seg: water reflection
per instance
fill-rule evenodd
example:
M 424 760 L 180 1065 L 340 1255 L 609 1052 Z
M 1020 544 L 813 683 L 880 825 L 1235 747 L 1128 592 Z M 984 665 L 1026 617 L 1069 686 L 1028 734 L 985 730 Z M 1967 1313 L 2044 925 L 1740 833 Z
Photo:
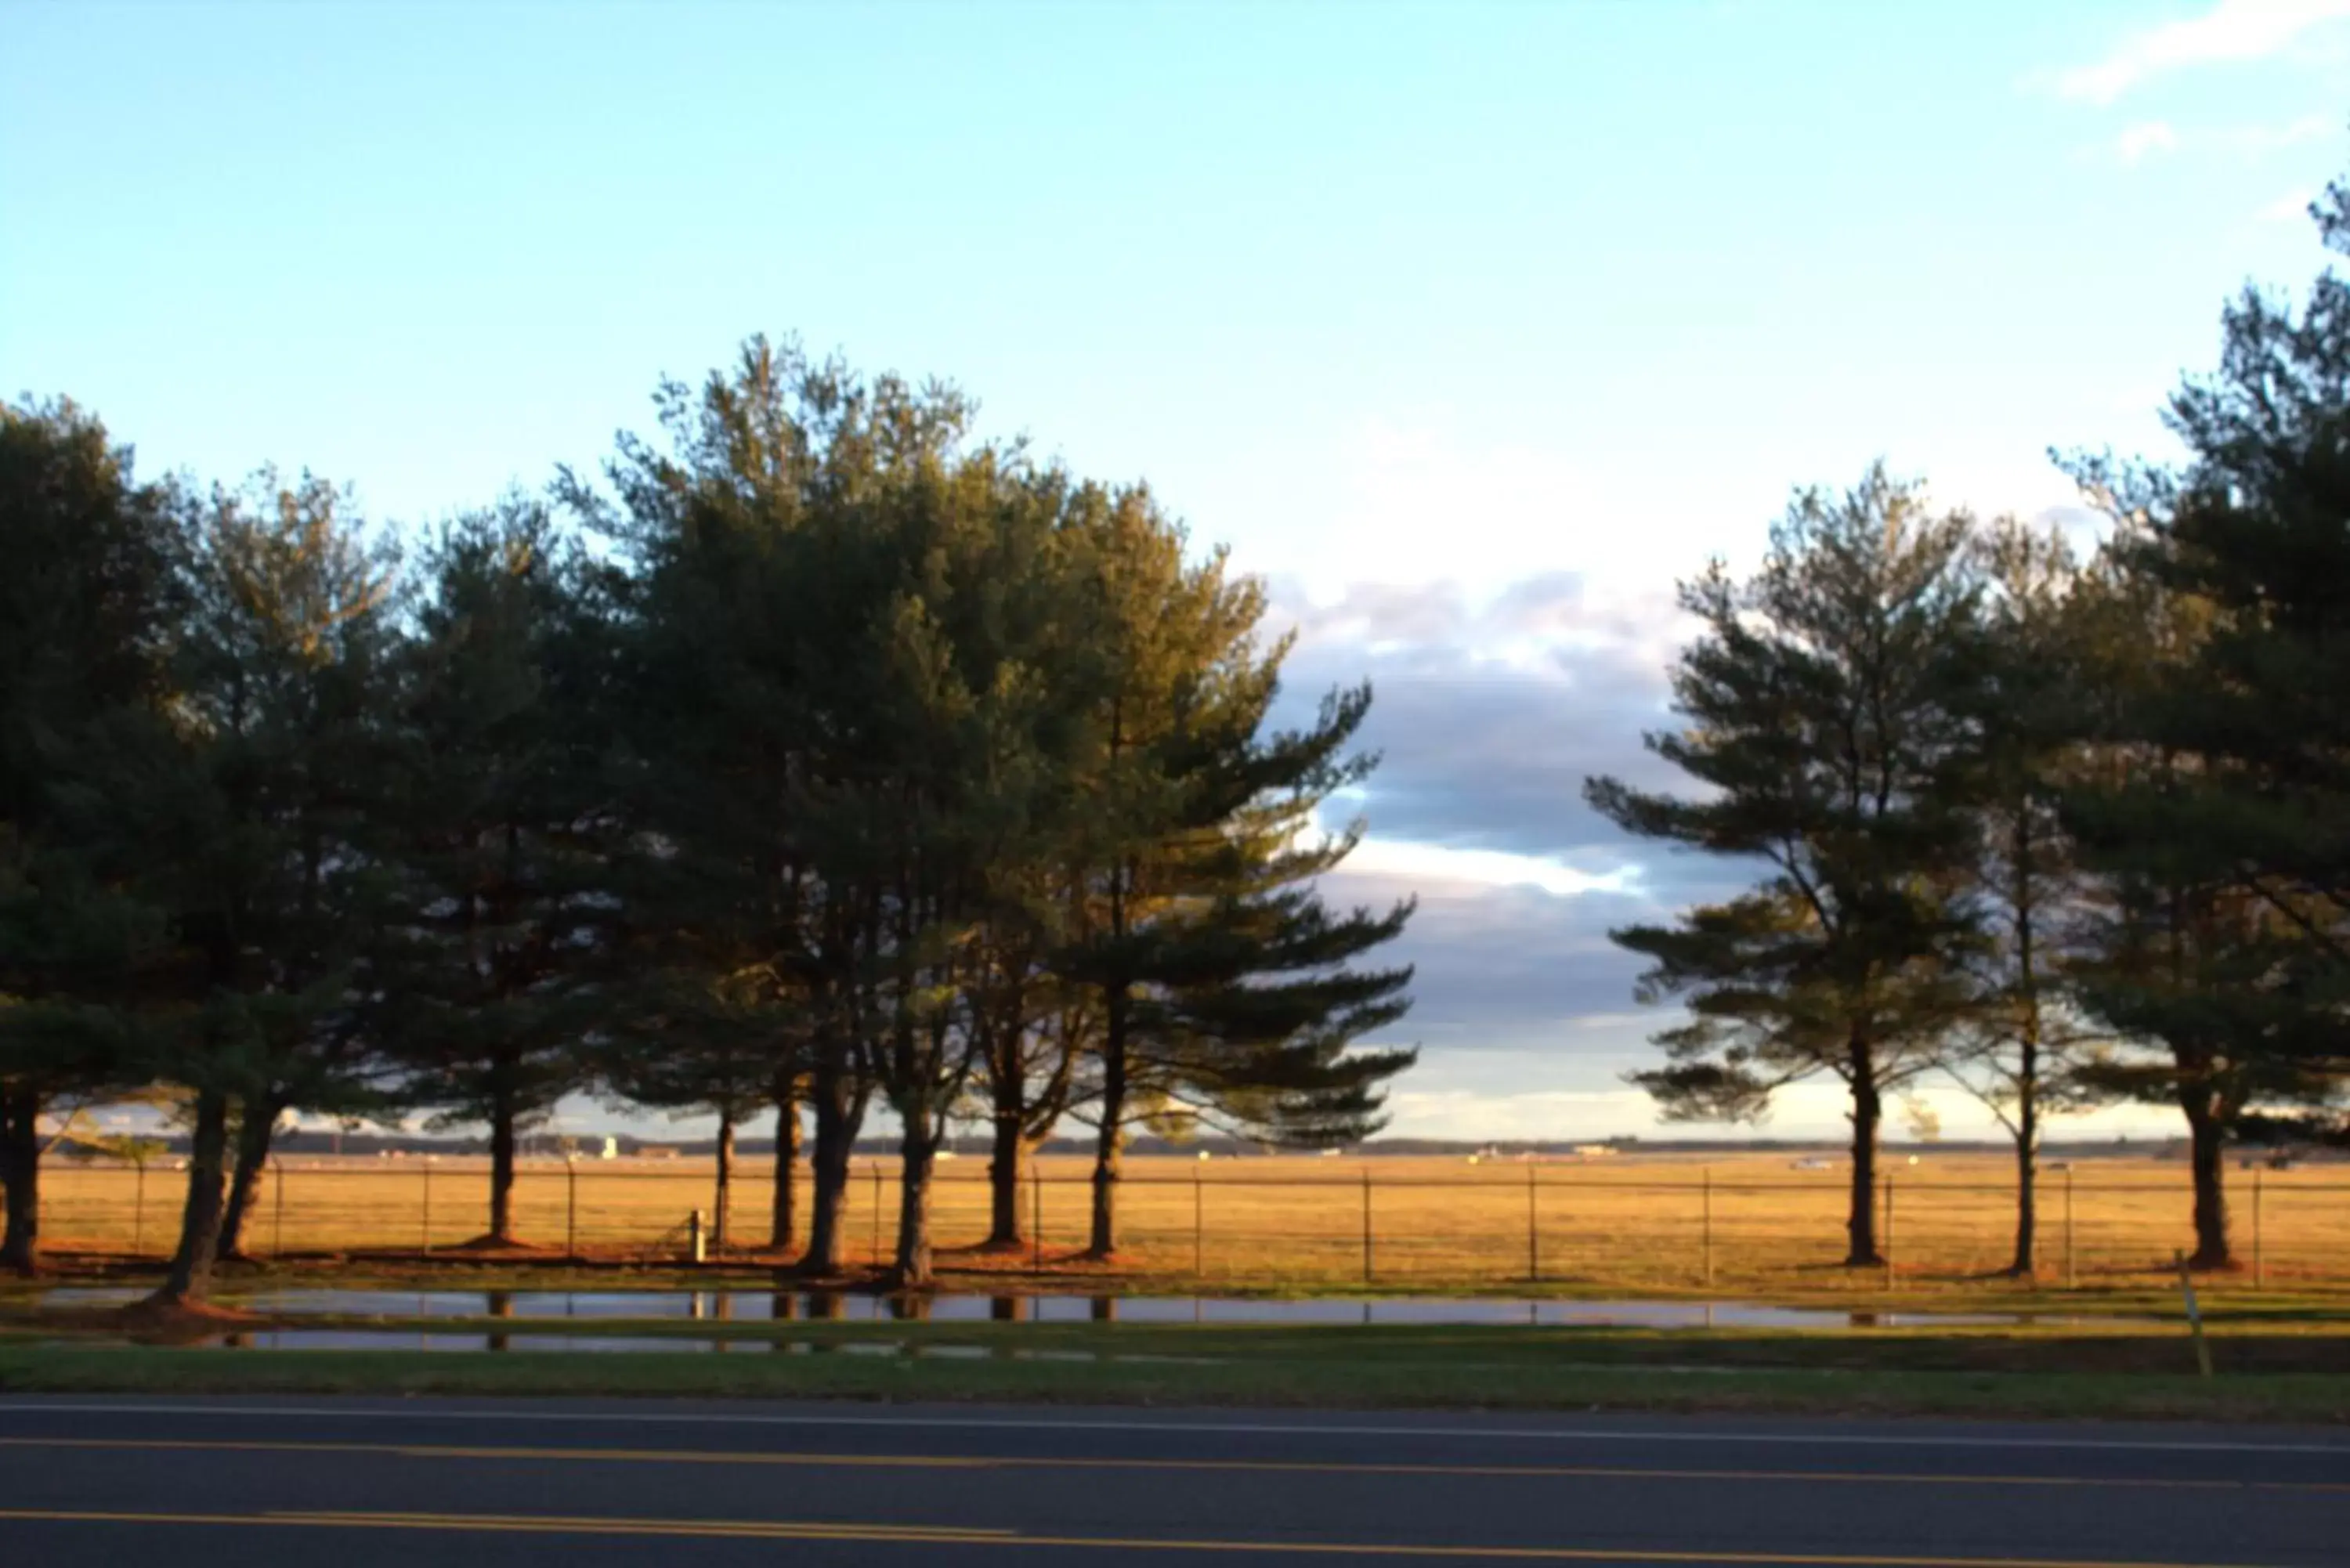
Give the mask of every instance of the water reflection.
M 2109 1324 L 2127 1318 L 2029 1312 L 1950 1312 L 1784 1306 L 1744 1302 L 1454 1297 L 1281 1300 L 1189 1296 L 905 1293 L 886 1296 L 779 1286 L 771 1290 L 450 1291 L 287 1288 L 225 1297 L 226 1302 L 259 1315 L 296 1317 L 328 1314 L 354 1318 L 492 1318 L 503 1323 L 564 1318 L 619 1320 L 641 1318 L 722 1322 L 991 1322 L 1281 1324 L 1577 1325 L 1700 1329 L 1719 1327 L 1866 1330 L 1870 1328 Z M 68 1287 L 41 1293 L 35 1300 L 43 1306 L 97 1304 L 100 1291 Z M 127 1290 L 104 1299 L 131 1299 Z

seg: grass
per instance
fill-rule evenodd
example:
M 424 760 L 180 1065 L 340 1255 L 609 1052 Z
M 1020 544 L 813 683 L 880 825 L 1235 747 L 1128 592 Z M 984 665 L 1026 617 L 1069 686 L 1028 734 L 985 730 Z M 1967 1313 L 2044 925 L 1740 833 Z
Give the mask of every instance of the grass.
M 2216 1378 L 2196 1378 L 2190 1345 L 2169 1293 L 2116 1291 L 2063 1303 L 2061 1321 L 1980 1327 L 1912 1316 L 1898 1326 L 1834 1330 L 1656 1330 L 1605 1326 L 1265 1325 L 1149 1323 L 868 1321 L 286 1315 L 283 1326 L 415 1334 L 510 1334 L 722 1341 L 729 1354 L 472 1354 L 401 1350 L 233 1350 L 124 1344 L 105 1313 L 45 1309 L 36 1290 L 0 1290 L 0 1389 L 20 1391 L 593 1394 L 1347 1407 L 1697 1410 L 2350 1421 L 2350 1307 L 2324 1293 L 2236 1293 L 2217 1301 L 2209 1324 Z M 614 1278 L 592 1271 L 560 1282 L 610 1287 Z M 480 1282 L 424 1270 L 425 1285 Z M 888 1355 L 838 1354 L 847 1345 L 894 1351 Z M 387 1283 L 345 1272 L 338 1285 Z M 2047 1299 L 2017 1293 L 2017 1304 L 2047 1308 Z
M 2344 1339 L 2313 1336 L 2298 1348 L 2281 1336 L 2221 1341 L 2221 1376 L 2209 1381 L 2161 1367 L 2185 1365 L 2184 1342 L 2144 1336 L 1680 1334 L 1555 1331 L 1369 1329 L 1242 1330 L 1133 1326 L 916 1324 L 786 1325 L 727 1334 L 733 1354 L 472 1355 L 390 1350 L 241 1351 L 0 1338 L 0 1390 L 14 1392 L 615 1395 L 1337 1407 L 1689 1410 L 2350 1422 Z M 600 1324 L 592 1332 L 711 1336 L 713 1324 Z M 879 1339 L 904 1348 L 889 1357 L 824 1353 Z M 983 1358 L 934 1357 L 921 1352 L 947 1345 L 989 1351 Z M 484 1327 L 434 1320 L 436 1332 Z
M 2012 1199 L 2009 1165 L 1994 1155 L 1928 1153 L 1916 1167 L 1892 1160 L 1891 1272 L 1841 1269 L 1846 1172 L 1796 1169 L 1786 1155 L 1662 1156 L 1533 1165 L 1428 1158 L 1131 1159 L 1121 1198 L 1123 1255 L 1114 1266 L 1079 1262 L 1087 1196 L 1085 1161 L 1053 1158 L 1042 1162 L 1043 1273 L 1082 1288 L 1208 1287 L 1306 1293 L 1353 1291 L 1814 1294 L 1841 1299 L 1870 1292 L 2014 1293 L 1999 1275 L 2009 1257 Z M 480 1162 L 296 1161 L 269 1179 L 247 1235 L 254 1251 L 338 1262 L 353 1253 L 429 1263 L 482 1230 L 487 1181 Z M 2173 1251 L 2188 1240 L 2189 1191 L 2178 1163 L 2116 1157 L 2044 1177 L 2040 1280 L 2094 1291 L 2160 1289 Z M 518 1272 L 559 1266 L 568 1247 L 608 1271 L 676 1257 L 674 1231 L 690 1210 L 712 1204 L 707 1162 L 526 1164 L 516 1191 L 520 1228 L 548 1252 L 496 1262 Z M 2350 1168 L 2318 1167 L 2254 1175 L 2230 1170 L 2240 1250 L 2263 1283 L 2307 1292 L 2350 1291 Z M 170 1238 L 182 1179 L 170 1172 L 60 1167 L 45 1177 L 45 1230 L 54 1249 L 98 1260 L 158 1253 Z M 950 1281 L 975 1289 L 1037 1273 L 1038 1254 L 983 1255 L 987 1193 L 980 1161 L 943 1166 L 933 1218 Z M 845 1226 L 856 1262 L 886 1255 L 895 1241 L 891 1161 L 859 1161 Z M 772 1169 L 754 1162 L 743 1168 L 733 1206 L 735 1236 L 764 1237 Z M 2250 1288 L 2253 1270 L 2206 1288 Z
M 1045 1162 L 1042 1249 L 1013 1257 L 978 1252 L 987 1189 L 974 1161 L 944 1171 L 935 1211 L 946 1288 L 991 1293 L 1192 1292 L 1294 1297 L 1392 1293 L 1738 1298 L 1856 1311 L 2055 1313 L 2075 1322 L 1978 1328 L 1929 1323 L 1834 1332 L 969 1323 L 291 1318 L 300 1327 L 723 1340 L 730 1354 L 442 1354 L 397 1350 L 223 1350 L 109 1343 L 38 1308 L 26 1289 L 0 1285 L 0 1387 L 15 1390 L 691 1395 L 1266 1406 L 1690 1410 L 2350 1421 L 2350 1171 L 2262 1172 L 2256 1197 L 2233 1170 L 2240 1246 L 2261 1268 L 2201 1282 L 2218 1377 L 2197 1378 L 2168 1261 L 2187 1230 L 2188 1193 L 2180 1168 L 2154 1160 L 2102 1160 L 2047 1181 L 2039 1281 L 2003 1278 L 2012 1198 L 2003 1161 L 1962 1155 L 1895 1166 L 1890 1271 L 1839 1268 L 1845 1173 L 1794 1170 L 1783 1156 L 1533 1166 L 1426 1159 L 1133 1160 L 1121 1204 L 1127 1251 L 1110 1264 L 1080 1260 L 1086 1167 Z M 782 1257 L 742 1253 L 689 1268 L 654 1243 L 688 1209 L 708 1206 L 710 1172 L 689 1162 L 627 1168 L 526 1167 L 518 1196 L 525 1235 L 555 1246 L 514 1255 L 456 1251 L 482 1226 L 484 1172 L 454 1164 L 286 1168 L 265 1190 L 248 1240 L 270 1259 L 225 1271 L 224 1292 L 307 1283 L 422 1289 L 796 1288 L 773 1274 Z M 144 1281 L 164 1238 L 177 1183 L 163 1172 L 61 1171 L 47 1187 L 48 1230 L 86 1277 Z M 859 1168 L 847 1220 L 856 1263 L 888 1255 L 894 1196 L 887 1162 Z M 769 1171 L 751 1166 L 737 1190 L 736 1235 L 764 1231 Z M 879 1343 L 899 1349 L 889 1356 L 829 1353 Z

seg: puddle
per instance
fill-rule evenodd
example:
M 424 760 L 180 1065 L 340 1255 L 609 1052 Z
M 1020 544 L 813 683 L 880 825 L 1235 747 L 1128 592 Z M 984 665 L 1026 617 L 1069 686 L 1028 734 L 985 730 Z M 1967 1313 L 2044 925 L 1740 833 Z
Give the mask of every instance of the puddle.
M 515 1334 L 328 1329 L 269 1329 L 215 1335 L 195 1342 L 199 1346 L 233 1349 L 292 1350 L 380 1350 L 463 1352 L 715 1353 L 731 1347 L 728 1342 L 684 1337 L 606 1335 Z M 731 1348 L 764 1352 L 764 1343 L 733 1342 Z
M 1757 1303 L 1641 1300 L 1586 1301 L 1442 1297 L 1285 1301 L 1200 1296 L 955 1295 L 914 1298 L 789 1290 L 500 1292 L 299 1288 L 223 1295 L 223 1302 L 266 1315 L 534 1320 L 671 1320 L 723 1322 L 1124 1322 L 1153 1324 L 1604 1326 L 1678 1329 L 2080 1325 L 2128 1320 L 2062 1314 L 1859 1310 L 1775 1306 Z M 36 1298 L 46 1306 L 120 1305 L 142 1293 L 133 1288 L 57 1288 Z
M 804 1341 L 778 1343 L 761 1339 L 707 1339 L 640 1335 L 485 1334 L 348 1329 L 271 1329 L 212 1335 L 191 1343 L 197 1348 L 299 1351 L 383 1351 L 469 1353 L 770 1354 L 844 1355 L 857 1358 L 980 1361 L 994 1359 L 1089 1363 L 1105 1361 L 1195 1366 L 1215 1365 L 1214 1359 L 1162 1355 L 1104 1355 L 1092 1351 L 1003 1350 L 983 1345 L 942 1344 L 911 1346 L 895 1341 L 853 1341 L 833 1345 L 815 1345 Z

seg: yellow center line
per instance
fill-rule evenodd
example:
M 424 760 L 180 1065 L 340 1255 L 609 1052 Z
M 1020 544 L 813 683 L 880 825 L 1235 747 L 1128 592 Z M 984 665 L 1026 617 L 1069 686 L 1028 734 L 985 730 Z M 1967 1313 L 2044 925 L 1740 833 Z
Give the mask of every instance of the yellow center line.
M 572 1534 L 596 1536 L 820 1541 L 1115 1551 L 1409 1558 L 1430 1560 L 1643 1563 L 1697 1568 L 2243 1568 L 2240 1565 L 2204 1565 L 2104 1560 L 1860 1555 L 1809 1552 L 1727 1552 L 1570 1546 L 1490 1546 L 1409 1542 L 1051 1535 L 991 1530 L 822 1521 L 717 1521 L 511 1515 L 276 1511 L 249 1514 L 0 1509 L 0 1521 L 149 1525 L 406 1530 L 478 1533 Z
M 1082 1457 L 878 1455 L 794 1452 L 340 1443 L 286 1440 L 210 1440 L 0 1437 L 0 1449 L 305 1453 L 430 1459 L 669 1464 L 853 1469 L 1095 1470 L 1492 1479 L 1638 1480 L 2088 1489 L 2139 1489 L 2350 1494 L 2350 1482 L 1846 1471 L 1678 1469 L 1579 1466 L 1466 1466 L 1380 1462 L 1207 1459 Z

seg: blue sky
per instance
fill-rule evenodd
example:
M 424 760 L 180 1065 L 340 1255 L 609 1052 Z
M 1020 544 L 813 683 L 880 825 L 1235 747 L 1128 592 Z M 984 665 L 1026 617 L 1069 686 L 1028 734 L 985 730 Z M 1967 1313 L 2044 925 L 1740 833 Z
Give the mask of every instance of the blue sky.
M 2069 500 L 2048 446 L 2163 451 L 2157 404 L 2181 369 L 2210 363 L 2220 300 L 2248 281 L 2296 287 L 2322 264 L 2302 206 L 2344 164 L 2350 118 L 2350 0 L 2117 5 L 1671 3 L 947 5 L 41 5 L 17 0 L 0 52 L 0 388 L 89 402 L 156 467 L 231 478 L 265 461 L 350 480 L 376 515 L 414 523 L 600 456 L 662 374 L 698 377 L 750 331 L 792 332 L 868 367 L 949 375 L 980 396 L 985 421 L 1104 477 L 1148 477 L 1196 532 L 1275 579 L 1306 684 L 1373 674 L 1388 768 L 1366 803 L 1376 836 L 1351 881 L 1366 896 L 1418 888 L 1425 1064 L 1399 1096 L 1399 1131 L 1573 1136 L 1644 1128 L 1648 1113 L 1617 1076 L 1647 1049 L 1606 924 L 1705 891 L 1704 867 L 1662 863 L 1601 831 L 1574 798 L 1582 771 L 1637 769 L 1673 638 L 1669 587 L 1714 552 L 1748 559 L 1794 483 L 1846 482 L 1877 454 L 1955 504 L 2036 514 Z M 1832 1130 L 1833 1096 L 1794 1097 L 1782 1130 Z

